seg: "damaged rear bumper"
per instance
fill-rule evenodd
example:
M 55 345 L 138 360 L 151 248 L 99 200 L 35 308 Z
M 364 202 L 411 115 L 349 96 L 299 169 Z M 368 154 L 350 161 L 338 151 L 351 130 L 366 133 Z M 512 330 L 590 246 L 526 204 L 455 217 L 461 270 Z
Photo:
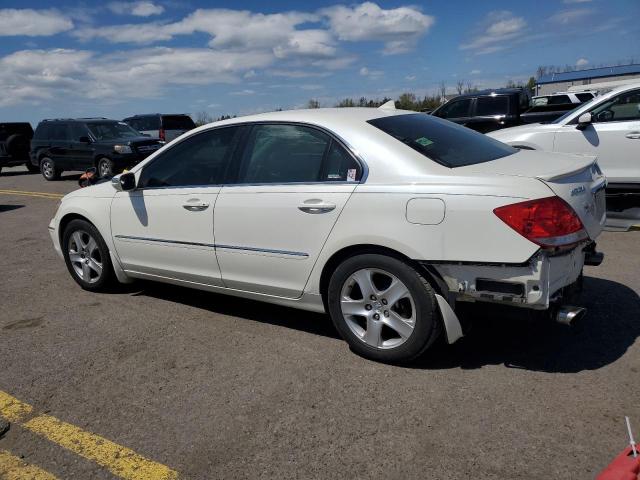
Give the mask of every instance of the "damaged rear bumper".
M 474 302 L 516 307 L 543 312 L 547 311 L 551 312 L 560 306 L 577 300 L 581 289 L 583 265 L 600 265 L 604 256 L 596 250 L 594 242 L 587 244 L 582 244 L 566 251 L 556 253 L 543 250 L 539 250 L 531 259 L 523 264 L 489 264 L 462 262 L 456 263 L 438 263 L 424 262 L 428 269 L 440 277 L 441 290 L 447 290 L 447 302 L 455 312 L 458 302 L 472 303 Z M 453 343 L 459 335 L 451 335 L 447 332 L 449 343 Z M 445 327 L 453 322 L 449 311 L 449 317 L 445 323 Z

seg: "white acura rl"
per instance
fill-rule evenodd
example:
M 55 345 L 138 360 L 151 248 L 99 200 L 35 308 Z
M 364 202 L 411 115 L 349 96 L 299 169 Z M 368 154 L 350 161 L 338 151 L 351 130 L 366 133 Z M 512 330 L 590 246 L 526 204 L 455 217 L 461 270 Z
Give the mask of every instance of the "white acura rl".
M 605 179 L 593 157 L 518 150 L 456 124 L 427 115 L 390 108 L 323 109 L 276 112 L 213 123 L 193 130 L 168 144 L 131 170 L 106 182 L 65 195 L 49 227 L 53 243 L 75 281 L 86 290 L 99 291 L 115 280 L 125 283 L 137 278 L 154 280 L 321 312 L 328 312 L 338 330 L 354 351 L 371 359 L 390 362 L 409 361 L 423 353 L 443 331 L 449 344 L 464 335 L 456 311 L 462 303 L 487 302 L 552 313 L 564 323 L 582 315 L 582 308 L 567 306 L 567 295 L 580 282 L 583 265 L 601 262 L 594 243 L 605 221 L 604 198 Z

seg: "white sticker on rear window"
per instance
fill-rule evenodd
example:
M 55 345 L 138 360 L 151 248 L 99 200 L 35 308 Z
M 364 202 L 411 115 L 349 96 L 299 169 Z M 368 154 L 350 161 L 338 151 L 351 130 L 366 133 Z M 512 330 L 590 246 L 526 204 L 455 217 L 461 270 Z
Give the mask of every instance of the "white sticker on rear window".
M 347 174 L 347 181 L 351 182 L 356 181 L 356 169 L 348 169 Z

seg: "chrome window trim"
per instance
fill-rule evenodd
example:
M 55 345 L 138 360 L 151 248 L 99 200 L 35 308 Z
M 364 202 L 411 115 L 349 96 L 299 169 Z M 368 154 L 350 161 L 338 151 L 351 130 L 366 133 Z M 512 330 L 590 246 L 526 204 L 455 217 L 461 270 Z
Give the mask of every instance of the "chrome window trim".
M 309 253 L 283 250 L 259 248 L 255 247 L 237 246 L 231 245 L 213 244 L 162 239 L 146 237 L 123 235 L 115 235 L 115 238 L 126 240 L 136 240 L 160 243 L 166 243 L 179 245 L 196 246 L 218 249 L 234 250 L 239 251 L 246 251 L 260 253 L 267 253 L 300 257 L 309 258 Z

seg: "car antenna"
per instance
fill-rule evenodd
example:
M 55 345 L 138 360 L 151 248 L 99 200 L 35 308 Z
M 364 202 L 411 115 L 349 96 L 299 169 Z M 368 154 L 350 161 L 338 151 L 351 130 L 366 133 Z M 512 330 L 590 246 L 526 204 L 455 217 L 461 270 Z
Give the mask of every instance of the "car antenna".
M 379 109 L 388 110 L 396 110 L 395 103 L 395 101 L 394 100 L 390 100 L 378 107 Z
M 625 419 L 629 437 L 629 442 L 632 449 L 633 455 L 634 458 L 638 458 L 638 454 L 636 446 L 636 442 L 635 442 L 630 424 L 629 416 L 625 416 Z

